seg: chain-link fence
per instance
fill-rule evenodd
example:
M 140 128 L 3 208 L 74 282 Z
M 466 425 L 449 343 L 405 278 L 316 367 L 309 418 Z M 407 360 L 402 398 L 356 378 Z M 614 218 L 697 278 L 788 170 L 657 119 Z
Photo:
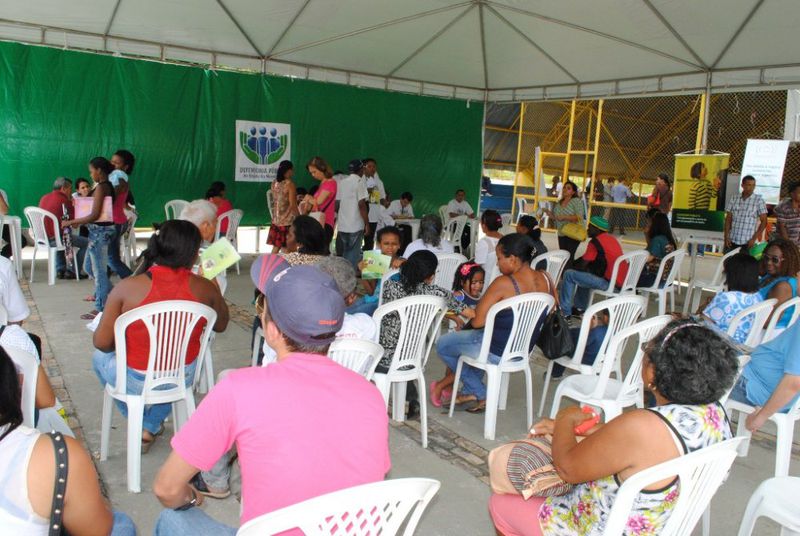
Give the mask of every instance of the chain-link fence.
M 602 205 L 592 207 L 591 214 L 604 216 L 618 226 L 630 230 L 641 230 L 644 225 L 644 211 L 647 197 L 652 191 L 656 176 L 660 173 L 673 174 L 675 154 L 694 150 L 698 144 L 698 125 L 702 109 L 700 94 L 605 100 L 602 108 L 594 201 Z M 730 153 L 730 171 L 740 172 L 748 138 L 779 139 L 783 138 L 786 104 L 786 91 L 713 94 L 710 99 L 707 149 Z M 540 196 L 551 197 L 553 177 L 564 175 L 564 157 L 546 154 L 567 152 L 570 129 L 571 102 L 538 102 L 523 104 L 514 126 L 522 124 L 522 138 L 519 148 L 519 171 L 533 177 L 534 153 L 537 146 L 543 153 L 542 166 L 547 192 L 539 191 Z M 571 151 L 592 151 L 598 113 L 598 101 L 577 101 L 572 133 Z M 582 190 L 592 173 L 594 156 L 588 154 L 571 154 L 567 174 Z M 789 148 L 784 175 L 782 196 L 790 183 L 800 178 L 800 147 Z M 626 201 L 628 207 L 618 209 L 609 187 L 609 179 L 615 179 L 615 186 L 622 178 L 632 195 L 622 196 L 622 188 L 617 188 L 616 202 Z M 531 194 L 534 188 L 518 187 L 518 193 Z M 629 205 L 639 205 L 638 210 Z

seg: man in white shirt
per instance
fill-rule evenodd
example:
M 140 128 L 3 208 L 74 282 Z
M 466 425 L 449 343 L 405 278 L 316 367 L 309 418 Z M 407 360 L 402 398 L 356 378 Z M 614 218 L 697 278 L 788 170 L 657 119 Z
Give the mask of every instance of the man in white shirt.
M 337 255 L 344 257 L 356 268 L 362 257 L 361 245 L 365 235 L 370 233 L 370 226 L 367 209 L 368 192 L 363 176 L 363 161 L 355 159 L 348 164 L 350 175 L 340 181 L 337 190 L 337 198 L 339 202 L 339 209 L 337 221 L 338 229 L 336 241 L 336 249 Z
M 458 189 L 455 193 L 455 198 L 450 201 L 447 206 L 447 211 L 450 218 L 453 218 L 458 216 L 465 215 L 469 218 L 474 218 L 475 216 L 473 209 L 465 199 L 466 195 L 464 189 Z
M 466 195 L 464 189 L 458 189 L 455 193 L 455 198 L 448 203 L 447 208 L 448 216 L 452 218 L 465 215 L 472 220 L 475 216 L 474 211 L 470 205 L 465 199 Z M 466 251 L 470 242 L 470 229 L 469 225 L 464 227 L 464 230 L 461 237 L 461 252 Z M 447 228 L 447 222 L 443 222 Z
M 616 185 L 611 188 L 612 201 L 615 203 L 624 204 L 634 195 L 625 183 L 624 178 L 620 178 Z M 624 220 L 624 209 L 618 208 L 612 208 L 610 218 L 610 233 L 613 234 L 615 227 L 620 229 L 620 235 L 625 235 Z
M 4 257 L 0 257 L 0 299 L 7 314 L 7 320 L 9 324 L 21 324 L 30 315 L 30 311 L 17 279 L 16 272 L 11 261 Z
M 364 238 L 364 250 L 372 250 L 374 247 L 374 239 L 376 231 L 381 214 L 380 207 L 384 207 L 388 206 L 387 194 L 383 183 L 378 174 L 376 162 L 374 158 L 366 158 L 362 160 L 364 165 L 364 171 L 363 175 L 366 182 L 366 186 L 369 196 L 369 212 L 368 216 L 370 232 L 367 233 Z
M 399 200 L 395 200 L 390 203 L 387 210 L 388 214 L 393 220 L 393 225 L 397 225 L 402 234 L 401 239 L 401 249 L 404 249 L 413 240 L 411 228 L 408 224 L 403 224 L 403 219 L 411 219 L 415 218 L 412 205 L 413 195 L 409 192 L 403 192 Z

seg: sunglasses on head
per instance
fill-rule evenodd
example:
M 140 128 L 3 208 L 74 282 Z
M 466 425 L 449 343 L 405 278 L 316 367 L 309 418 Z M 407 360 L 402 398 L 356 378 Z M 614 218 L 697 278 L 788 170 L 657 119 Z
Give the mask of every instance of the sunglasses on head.
M 780 257 L 772 255 L 764 254 L 763 257 L 765 260 L 765 262 L 770 262 L 777 265 L 781 263 L 783 259 Z

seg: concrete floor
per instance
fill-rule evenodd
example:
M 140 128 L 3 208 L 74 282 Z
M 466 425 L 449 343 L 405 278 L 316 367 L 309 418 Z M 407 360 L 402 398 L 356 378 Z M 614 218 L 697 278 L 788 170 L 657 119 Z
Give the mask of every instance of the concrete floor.
M 92 305 L 79 300 L 92 292 L 91 282 L 58 281 L 55 286 L 49 288 L 44 280 L 46 269 L 44 262 L 39 262 L 37 268 L 40 280 L 31 285 L 44 327 L 80 420 L 90 449 L 98 459 L 102 392 L 91 368 L 92 336 L 78 316 Z M 494 533 L 486 508 L 490 488 L 462 468 L 443 460 L 393 427 L 390 438 L 393 467 L 389 477 L 425 476 L 441 480 L 442 487 L 420 522 L 418 535 L 489 535 Z M 125 425 L 118 413 L 114 417 L 109 460 L 97 464 L 114 507 L 130 514 L 137 524 L 141 534 L 150 534 L 161 507 L 150 491 L 154 475 L 169 453 L 170 427 L 142 460 L 142 494 L 127 493 L 125 478 Z M 748 499 L 758 484 L 773 474 L 774 444 L 767 435 L 754 440 L 748 457 L 737 459 L 730 477 L 715 497 L 712 508 L 712 535 L 735 534 Z M 482 438 L 483 416 L 458 412 L 451 420 L 437 408 L 428 406 L 429 419 L 488 449 L 525 435 L 524 388 L 522 374 L 511 379 L 508 409 L 498 416 L 497 440 L 489 441 Z M 250 356 L 250 332 L 232 321 L 227 331 L 217 336 L 214 348 L 215 371 L 249 365 Z M 245 254 L 240 277 L 230 272 L 227 300 L 242 307 L 251 307 L 252 287 L 249 277 L 249 266 L 255 255 Z M 239 511 L 238 503 L 231 497 L 223 501 L 207 500 L 204 509 L 219 520 L 236 525 Z M 534 361 L 534 413 L 538 406 L 546 363 L 541 357 Z M 255 252 L 255 232 L 243 228 L 240 232 L 240 251 Z M 426 377 L 431 380 L 440 377 L 444 370 L 441 362 L 434 354 L 428 362 Z M 697 273 L 710 275 L 717 257 L 699 260 Z M 776 524 L 760 520 L 755 534 L 777 534 Z M 546 233 L 543 238 L 549 247 L 557 247 L 554 234 Z M 800 471 L 795 454 L 790 474 L 797 475 Z M 767 425 L 766 434 L 774 434 L 774 429 Z

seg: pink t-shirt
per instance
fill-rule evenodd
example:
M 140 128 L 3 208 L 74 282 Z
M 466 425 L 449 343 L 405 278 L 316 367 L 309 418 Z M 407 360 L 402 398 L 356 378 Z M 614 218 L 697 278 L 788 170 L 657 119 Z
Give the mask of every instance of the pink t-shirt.
M 171 440 L 172 447 L 187 463 L 207 471 L 236 442 L 241 467 L 243 506 L 241 523 L 266 513 L 330 492 L 383 479 L 391 466 L 388 442 L 388 419 L 385 404 L 377 388 L 361 376 L 320 355 L 298 353 L 264 367 L 245 368 L 232 372 L 213 388 L 187 422 Z
M 329 196 L 322 202 L 318 204 L 318 209 L 325 214 L 325 224 L 334 227 L 335 225 L 335 202 L 337 191 L 337 184 L 335 180 L 331 179 L 327 179 L 321 183 L 321 184 L 314 197 L 318 199 L 324 190 L 330 192 Z

